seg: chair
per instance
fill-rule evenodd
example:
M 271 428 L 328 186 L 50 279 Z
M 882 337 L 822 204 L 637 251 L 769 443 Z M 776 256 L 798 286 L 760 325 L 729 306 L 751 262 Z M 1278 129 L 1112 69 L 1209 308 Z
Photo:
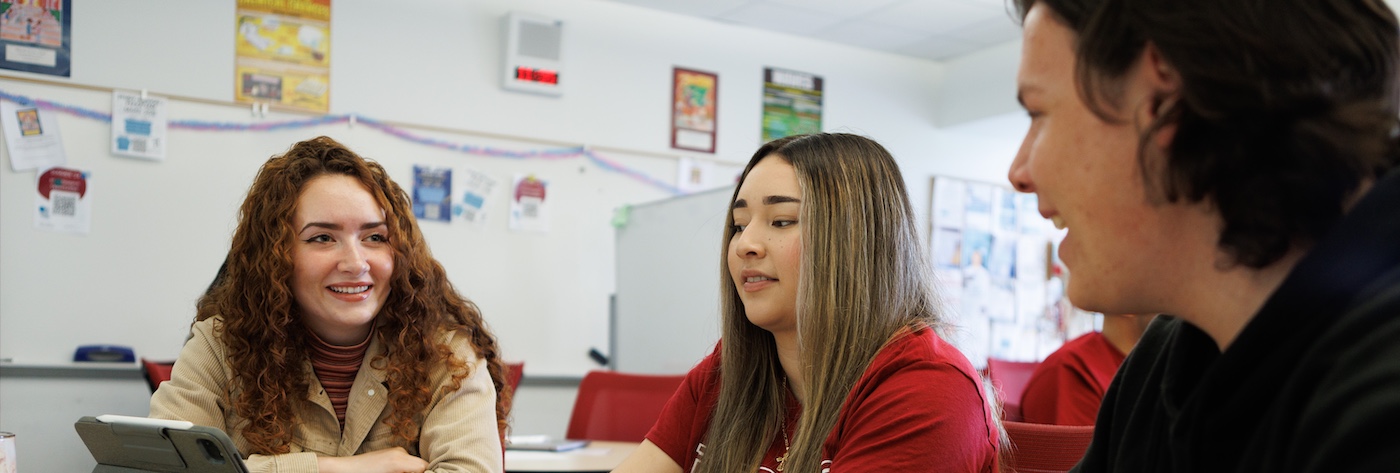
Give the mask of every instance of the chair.
M 1023 420 L 1021 409 L 1021 398 L 1032 374 L 1040 362 L 1024 362 L 1003 360 L 989 357 L 988 364 L 989 377 L 1003 406 L 1004 420 L 1019 421 Z
M 154 393 L 160 384 L 170 379 L 175 361 L 153 361 L 142 357 L 141 362 L 142 372 L 152 393 Z
M 1002 422 L 1013 447 L 1009 455 L 1011 471 L 1015 473 L 1054 473 L 1067 471 L 1080 461 L 1085 453 L 1092 437 L 1094 426 L 1066 426 L 1006 421 Z
M 591 371 L 582 379 L 566 434 L 566 438 L 592 440 L 641 442 L 658 418 L 662 410 L 682 382 L 684 375 L 653 375 L 631 374 L 608 371 Z
M 505 363 L 507 369 L 506 374 L 506 380 L 512 394 L 516 393 L 523 376 L 523 370 L 524 362 Z

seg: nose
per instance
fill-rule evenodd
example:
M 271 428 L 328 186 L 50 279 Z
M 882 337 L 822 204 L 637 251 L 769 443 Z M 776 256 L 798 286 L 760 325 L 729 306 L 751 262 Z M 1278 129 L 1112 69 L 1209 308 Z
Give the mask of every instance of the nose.
M 1011 184 L 1017 191 L 1021 192 L 1030 193 L 1035 192 L 1035 187 L 1030 174 L 1030 152 L 1031 136 L 1028 132 L 1010 167 L 1008 174 L 1008 178 Z
M 367 253 L 357 244 L 352 243 L 344 245 L 337 268 L 340 271 L 355 275 L 363 274 L 369 271 L 369 263 L 367 257 Z
M 745 231 L 736 233 L 731 242 L 731 250 L 734 255 L 741 258 L 761 258 L 765 253 L 765 249 L 761 242 L 756 230 L 746 229 Z

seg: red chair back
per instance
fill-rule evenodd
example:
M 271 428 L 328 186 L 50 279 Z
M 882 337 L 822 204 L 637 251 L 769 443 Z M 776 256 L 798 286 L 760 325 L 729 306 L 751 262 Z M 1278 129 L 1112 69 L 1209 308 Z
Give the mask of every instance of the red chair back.
M 507 369 L 506 376 L 506 380 L 511 392 L 516 392 L 523 376 L 523 370 L 524 362 L 517 362 L 513 363 L 505 363 Z
M 1085 453 L 1092 437 L 1094 426 L 1066 426 L 1005 421 L 1004 426 L 1012 445 L 1012 450 L 1009 454 L 1011 470 L 1016 473 L 1051 473 L 1066 472 L 1079 462 Z
M 1023 419 L 1021 412 L 1021 398 L 1032 374 L 1040 362 L 1024 362 L 1012 361 L 990 358 L 988 362 L 988 371 L 991 382 L 997 391 L 997 395 L 1002 404 L 1004 419 L 1014 421 L 1019 421 Z
M 582 379 L 566 435 L 569 439 L 641 442 L 658 418 L 662 410 L 683 380 L 684 375 L 652 375 L 630 374 L 607 371 L 591 371 Z
M 152 393 L 154 393 L 161 383 L 170 379 L 175 361 L 166 362 L 160 361 L 153 361 L 145 358 L 141 358 L 142 371 L 145 378 Z

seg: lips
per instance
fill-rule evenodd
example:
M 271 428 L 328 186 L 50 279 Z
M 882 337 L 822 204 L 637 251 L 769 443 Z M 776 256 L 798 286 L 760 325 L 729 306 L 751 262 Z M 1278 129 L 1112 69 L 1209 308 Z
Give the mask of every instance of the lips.
M 755 270 L 743 270 L 740 275 L 741 286 L 744 292 L 752 292 L 761 290 L 777 283 L 778 279 Z
M 334 298 L 348 302 L 359 302 L 369 299 L 370 291 L 374 286 L 369 283 L 342 283 L 331 285 L 326 287 Z

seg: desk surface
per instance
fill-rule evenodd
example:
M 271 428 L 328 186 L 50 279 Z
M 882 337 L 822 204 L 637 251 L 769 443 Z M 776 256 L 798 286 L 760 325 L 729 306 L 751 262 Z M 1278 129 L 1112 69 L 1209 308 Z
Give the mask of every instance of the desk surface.
M 507 473 L 542 472 L 608 472 L 615 468 L 640 445 L 635 442 L 591 441 L 586 447 L 564 452 L 550 452 L 507 450 L 505 454 L 505 465 Z

